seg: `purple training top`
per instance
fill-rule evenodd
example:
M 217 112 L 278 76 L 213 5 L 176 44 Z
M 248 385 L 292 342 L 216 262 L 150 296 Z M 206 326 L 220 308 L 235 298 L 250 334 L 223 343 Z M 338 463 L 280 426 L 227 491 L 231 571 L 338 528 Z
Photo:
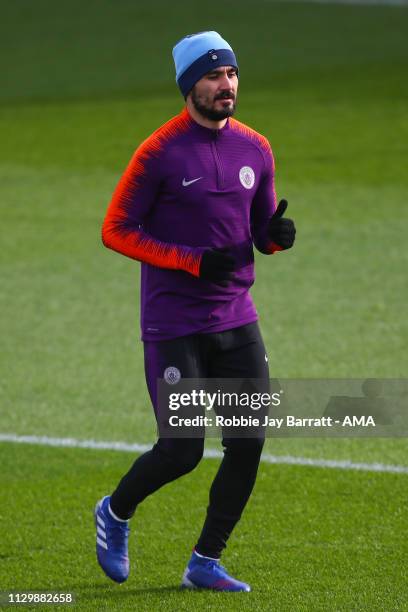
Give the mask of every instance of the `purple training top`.
M 257 314 L 249 290 L 254 281 L 254 264 L 253 243 L 262 253 L 269 254 L 280 249 L 267 237 L 267 225 L 276 208 L 273 155 L 267 139 L 235 119 L 229 119 L 221 130 L 210 129 L 195 123 L 185 107 L 182 112 L 154 132 L 135 152 L 114 193 L 103 224 L 102 237 L 106 246 L 142 262 L 141 281 L 141 318 L 142 340 L 164 340 L 199 332 L 217 332 L 257 321 Z M 225 288 L 198 277 L 202 253 L 207 247 L 230 247 L 238 263 L 232 279 Z

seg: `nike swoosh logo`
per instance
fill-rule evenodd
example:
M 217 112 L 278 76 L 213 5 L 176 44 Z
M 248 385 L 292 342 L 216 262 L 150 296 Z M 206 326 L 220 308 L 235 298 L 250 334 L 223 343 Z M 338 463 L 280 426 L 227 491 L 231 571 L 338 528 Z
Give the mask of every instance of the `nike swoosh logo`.
M 184 178 L 182 182 L 183 187 L 189 186 L 190 185 L 203 178 L 204 177 L 201 177 L 188 181 Z

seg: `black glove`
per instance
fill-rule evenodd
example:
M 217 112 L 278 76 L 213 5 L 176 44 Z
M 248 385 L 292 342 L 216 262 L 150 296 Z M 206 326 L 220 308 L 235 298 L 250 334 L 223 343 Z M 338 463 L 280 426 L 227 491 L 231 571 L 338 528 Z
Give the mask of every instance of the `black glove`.
M 286 210 L 288 203 L 286 200 L 282 199 L 279 203 L 274 215 L 269 219 L 268 232 L 269 238 L 283 249 L 287 249 L 292 247 L 295 240 L 296 229 L 293 220 L 286 218 L 282 218 L 282 217 Z
M 228 248 L 212 248 L 203 252 L 201 260 L 199 277 L 206 280 L 210 281 L 225 287 L 232 278 L 232 272 L 235 266 L 235 261 Z

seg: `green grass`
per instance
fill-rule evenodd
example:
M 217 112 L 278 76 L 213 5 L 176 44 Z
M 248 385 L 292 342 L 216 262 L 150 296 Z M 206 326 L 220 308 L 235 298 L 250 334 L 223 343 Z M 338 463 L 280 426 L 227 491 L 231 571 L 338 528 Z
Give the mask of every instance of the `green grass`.
M 403 536 L 407 528 L 405 476 L 261 465 L 255 492 L 225 554 L 225 562 L 232 571 L 252 584 L 252 594 L 222 594 L 180 591 L 179 582 L 204 517 L 208 489 L 217 465 L 217 461 L 205 461 L 191 474 L 163 488 L 139 507 L 133 519 L 130 549 L 132 572 L 128 582 L 119 586 L 105 579 L 95 561 L 91 511 L 97 496 L 113 485 L 132 460 L 130 455 L 120 453 L 44 448 L 3 444 L 0 450 L 5 494 L 0 514 L 2 524 L 12 516 L 17 529 L 3 530 L 0 589 L 74 592 L 77 608 L 87 610 L 191 610 L 194 606 L 210 610 L 273 610 L 280 611 L 332 610 L 404 610 L 406 602 L 404 575 L 407 559 L 407 541 Z M 194 502 L 186 504 L 186 489 Z
M 39 1 L 32 5 L 19 0 L 1 3 L 0 35 L 0 136 L 1 275 L 0 432 L 146 442 L 154 440 L 155 426 L 145 385 L 138 325 L 138 264 L 104 249 L 99 238 L 102 220 L 114 187 L 137 144 L 183 106 L 175 86 L 170 47 L 187 32 L 216 28 L 235 46 L 240 64 L 239 118 L 268 136 L 276 157 L 278 196 L 287 198 L 298 229 L 296 248 L 270 258 L 257 256 L 257 281 L 253 289 L 274 377 L 406 377 L 407 318 L 406 245 L 408 168 L 407 59 L 408 11 L 403 7 L 361 6 L 219 1 L 215 17 L 184 2 L 148 4 L 94 0 L 86 3 Z M 131 554 L 139 565 L 128 584 L 118 588 L 106 581 L 95 565 L 90 510 L 98 496 L 111 489 L 132 460 L 129 454 L 0 445 L 7 503 L 2 505 L 1 588 L 62 588 L 76 592 L 81 609 L 190 610 L 196 603 L 207 609 L 298 610 L 406 610 L 407 592 L 400 569 L 406 565 L 404 475 L 358 473 L 263 464 L 255 493 L 228 547 L 226 565 L 253 584 L 255 592 L 245 599 L 177 592 L 178 580 L 204 514 L 209 483 L 218 463 L 206 459 L 193 474 L 161 490 L 139 508 Z M 271 453 L 408 465 L 406 440 L 272 439 L 266 449 Z M 186 487 L 195 503 L 186 504 Z

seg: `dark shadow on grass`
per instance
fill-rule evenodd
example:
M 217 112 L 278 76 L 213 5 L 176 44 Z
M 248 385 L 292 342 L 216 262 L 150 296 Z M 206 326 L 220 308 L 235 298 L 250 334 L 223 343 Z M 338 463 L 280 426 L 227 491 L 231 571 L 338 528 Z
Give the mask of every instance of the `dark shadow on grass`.
M 92 587 L 78 587 L 76 591 L 72 587 L 72 591 L 76 596 L 76 604 L 90 600 L 106 598 L 114 593 L 115 598 L 126 600 L 125 599 L 131 597 L 142 597 L 148 595 L 163 595 L 175 593 L 183 594 L 192 593 L 200 594 L 204 593 L 208 596 L 212 595 L 217 596 L 220 592 L 203 588 L 187 589 L 183 588 L 179 585 L 170 585 L 158 587 L 127 588 L 121 588 L 121 585 L 110 585 L 96 584 Z M 235 599 L 238 594 L 234 593 Z M 226 593 L 222 593 L 224 598 Z
M 170 585 L 158 587 L 147 587 L 137 588 L 121 587 L 121 585 L 110 585 L 96 584 L 91 587 L 77 586 L 79 587 L 71 587 L 71 591 L 76 594 L 76 602 L 78 603 L 82 600 L 89 599 L 102 598 L 113 593 L 119 598 L 135 597 L 150 594 L 167 594 L 181 592 L 185 591 L 178 585 Z
M 85 603 L 86 601 L 98 599 L 106 599 L 113 595 L 115 598 L 125 600 L 131 597 L 142 597 L 148 595 L 162 595 L 180 593 L 180 594 L 189 593 L 205 593 L 208 595 L 215 594 L 216 596 L 219 592 L 210 590 L 203 588 L 188 589 L 182 588 L 180 584 L 174 585 L 166 585 L 158 587 L 129 587 L 129 585 L 113 583 L 96 583 L 90 586 L 82 584 L 72 584 L 64 586 L 58 590 L 73 594 L 75 604 Z M 50 591 L 49 587 L 32 589 L 31 590 L 40 592 L 42 591 L 46 592 Z

